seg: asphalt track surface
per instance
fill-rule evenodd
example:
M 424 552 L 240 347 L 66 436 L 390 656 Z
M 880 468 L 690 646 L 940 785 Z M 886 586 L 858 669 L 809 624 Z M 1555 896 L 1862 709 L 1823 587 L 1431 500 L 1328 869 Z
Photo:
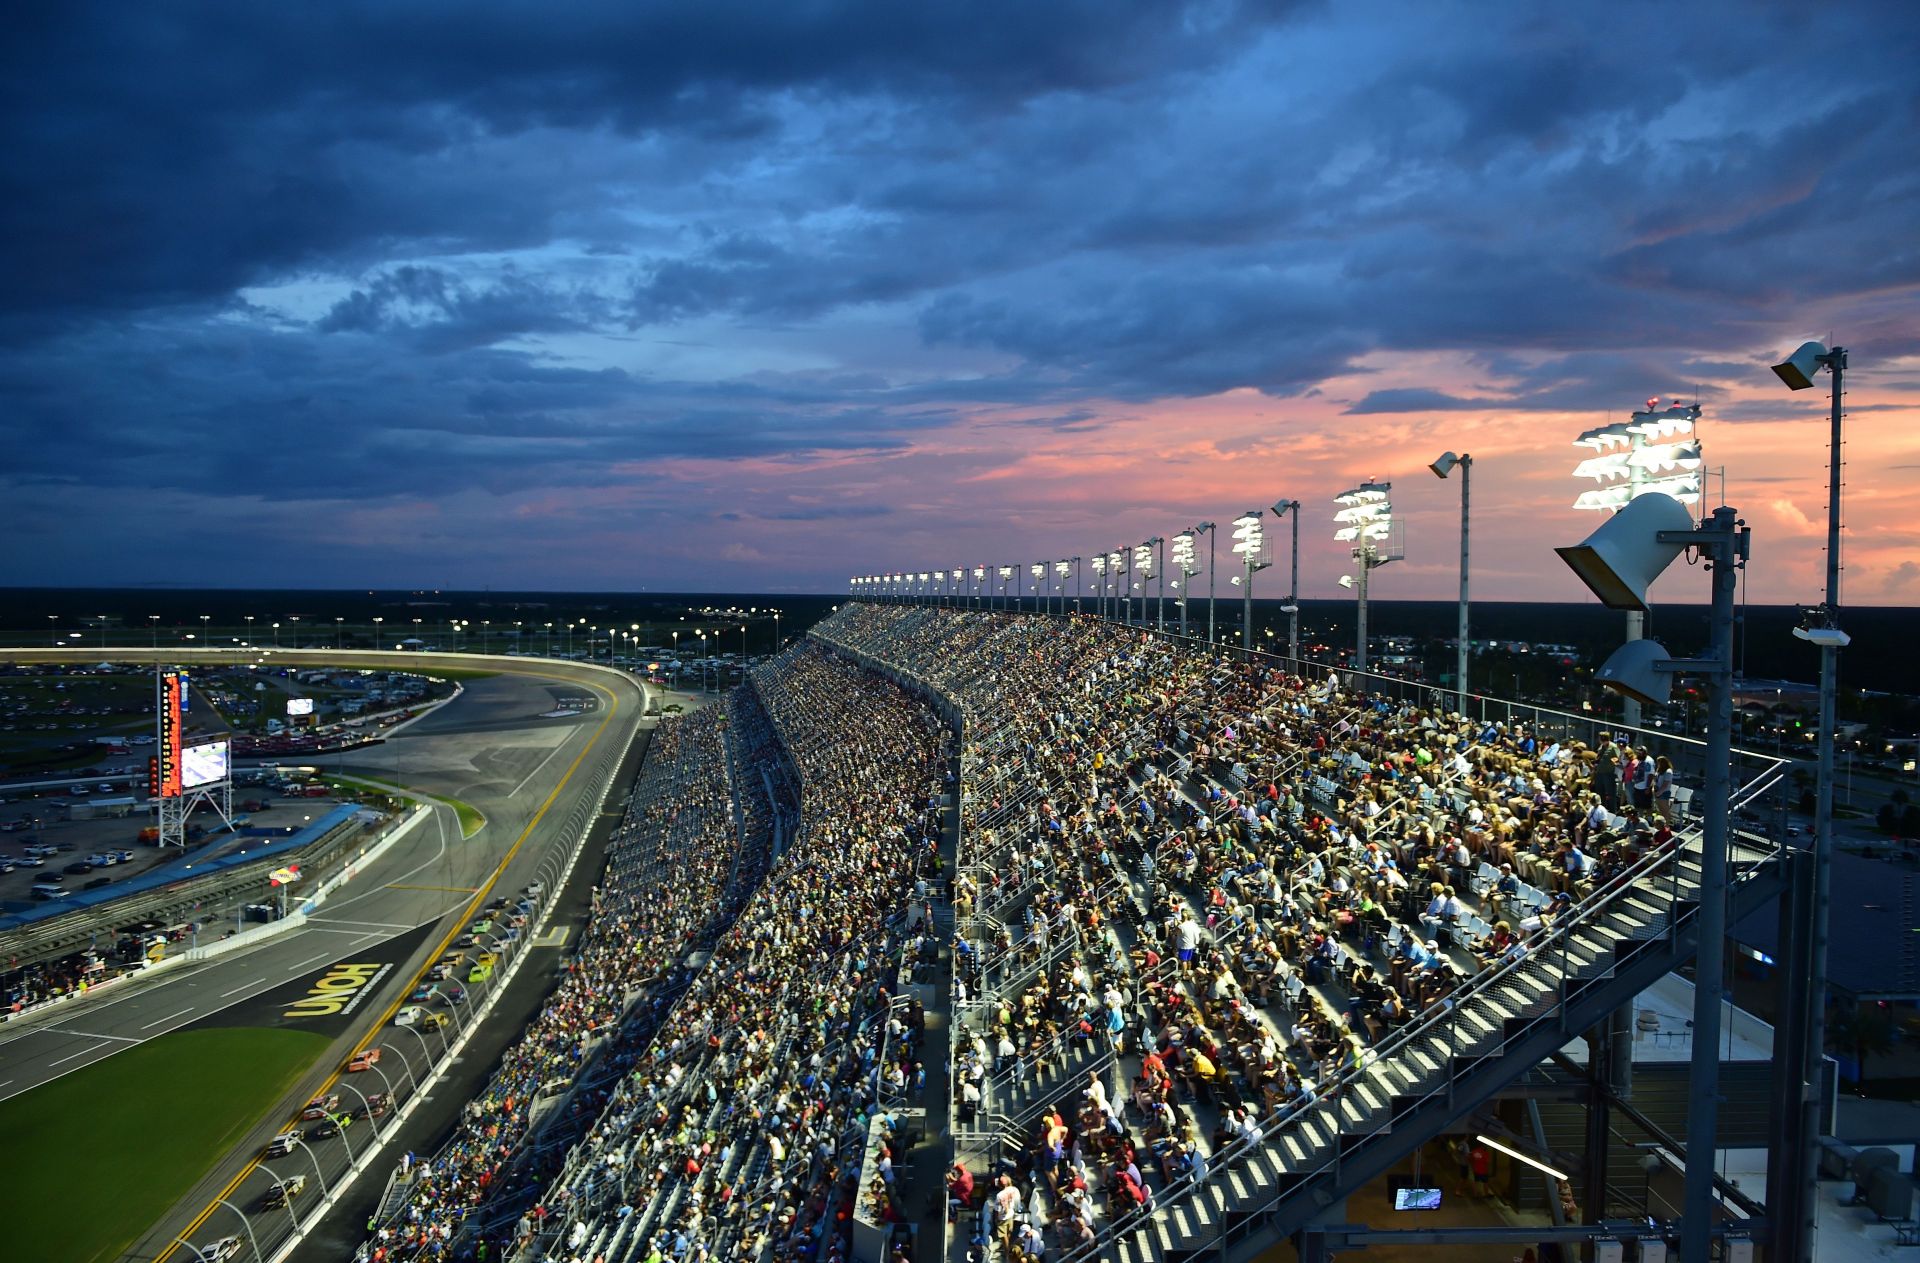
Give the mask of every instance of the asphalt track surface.
M 567 814 L 600 783 L 588 775 L 609 748 L 626 746 L 645 708 L 640 688 L 606 673 L 573 681 L 543 678 L 543 664 L 515 661 L 502 675 L 466 682 L 462 697 L 415 722 L 381 746 L 308 762 L 422 794 L 454 796 L 477 807 L 488 823 L 467 840 L 451 807 L 433 803 L 430 817 L 323 906 L 306 925 L 247 950 L 131 984 L 117 994 L 60 1010 L 58 1018 L 0 1029 L 0 1099 L 112 1056 L 125 1048 L 191 1025 L 295 1024 L 335 1037 L 332 1048 L 266 1120 L 125 1257 L 138 1260 L 187 1258 L 176 1237 L 198 1244 L 243 1231 L 236 1215 L 245 1213 L 265 1255 L 292 1230 L 286 1211 L 262 1215 L 259 1201 L 273 1177 L 258 1166 L 258 1152 L 312 1092 L 335 1079 L 341 1063 L 376 1027 L 383 1060 L 376 1071 L 341 1078 L 343 1106 L 359 1107 L 355 1091 L 410 1093 L 409 1078 L 423 1076 L 440 1036 L 384 1026 L 385 1018 L 482 890 L 510 896 L 535 879 Z M 401 1132 L 445 1131 L 464 1096 L 458 1081 L 464 1071 L 478 1081 L 519 1025 L 513 1010 L 538 1000 L 556 982 L 556 966 L 578 927 L 557 912 L 547 934 L 518 946 L 537 955 L 526 961 L 490 1022 L 466 1047 L 448 1083 L 435 1088 Z M 329 1185 L 372 1138 L 364 1119 L 346 1137 L 315 1141 L 270 1164 L 277 1175 L 307 1174 L 310 1189 L 296 1210 L 304 1224 L 315 1215 L 317 1167 Z M 347 997 L 349 1012 L 305 1013 L 297 1000 L 314 989 Z M 363 1235 L 366 1209 L 321 1257 L 338 1258 Z M 354 1188 L 358 1198 L 377 1199 L 386 1177 L 378 1164 Z M 608 803 L 610 813 L 620 807 L 635 764 L 630 755 Z M 567 699 L 591 699 L 592 709 L 554 716 Z M 585 856 L 569 889 L 598 876 Z M 475 1003 L 484 998 L 483 984 L 470 989 Z

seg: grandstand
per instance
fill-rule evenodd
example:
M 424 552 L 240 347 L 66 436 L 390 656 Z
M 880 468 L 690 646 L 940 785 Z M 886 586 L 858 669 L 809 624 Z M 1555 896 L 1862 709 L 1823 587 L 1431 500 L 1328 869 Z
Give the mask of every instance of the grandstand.
M 1674 744 L 1675 793 L 1635 802 L 1608 773 L 1628 756 L 1599 724 L 1526 708 L 1462 717 L 1412 685 L 1240 659 L 1095 620 L 851 603 L 713 707 L 662 722 L 598 890 L 595 916 L 566 985 L 378 1240 L 390 1259 L 460 1257 L 481 1239 L 508 1259 L 934 1259 L 1251 1258 L 1291 1238 L 1466 1119 L 1562 1047 L 1605 1024 L 1692 953 L 1701 837 L 1684 792 L 1689 750 Z M 1775 843 L 1741 832 L 1730 859 L 1734 916 L 1774 898 L 1783 880 Z M 525 1104 L 564 1074 L 577 1127 L 540 1138 Z M 1781 777 L 1776 761 L 1742 756 L 1733 805 L 1756 805 Z M 1562 1193 L 1591 1201 L 1590 1221 L 1620 1212 L 1602 1179 Z

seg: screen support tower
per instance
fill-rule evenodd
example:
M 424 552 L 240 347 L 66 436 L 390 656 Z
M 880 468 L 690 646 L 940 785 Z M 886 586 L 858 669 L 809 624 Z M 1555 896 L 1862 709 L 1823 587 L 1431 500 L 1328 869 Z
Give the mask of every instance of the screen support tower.
M 186 848 L 188 820 L 196 806 L 209 805 L 230 830 L 233 826 L 231 753 L 227 761 L 227 771 L 217 780 L 189 787 L 182 785 L 180 770 L 183 752 L 181 713 L 188 708 L 189 677 L 183 672 L 169 672 L 156 664 L 155 682 L 156 752 L 148 790 L 157 807 L 157 846 Z

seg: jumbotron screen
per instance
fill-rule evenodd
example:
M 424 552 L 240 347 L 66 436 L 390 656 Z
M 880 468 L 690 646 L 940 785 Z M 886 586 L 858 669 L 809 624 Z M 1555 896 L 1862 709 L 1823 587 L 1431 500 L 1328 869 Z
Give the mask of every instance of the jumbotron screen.
M 183 788 L 193 788 L 222 781 L 228 778 L 230 743 L 224 740 L 186 747 L 181 754 L 181 779 Z
M 288 698 L 286 705 L 286 712 L 289 717 L 312 715 L 314 711 L 314 701 L 310 698 Z

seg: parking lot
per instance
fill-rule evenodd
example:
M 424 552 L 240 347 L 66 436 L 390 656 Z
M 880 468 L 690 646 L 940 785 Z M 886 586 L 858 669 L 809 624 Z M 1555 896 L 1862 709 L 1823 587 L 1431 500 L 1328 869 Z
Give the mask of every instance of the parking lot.
M 151 827 L 153 818 L 141 804 L 125 817 L 74 820 L 70 798 L 44 797 L 0 804 L 0 911 L 15 912 L 39 903 L 31 892 L 36 883 L 54 882 L 73 892 L 99 888 L 182 858 L 180 850 L 161 849 L 140 839 L 141 832 Z M 192 817 L 191 826 L 205 832 L 188 850 L 187 855 L 206 861 L 241 850 L 261 839 L 293 833 L 337 805 L 334 797 L 285 797 L 264 787 L 236 786 L 234 819 L 244 831 L 232 834 L 217 814 L 204 808 Z M 86 867 L 93 857 L 124 856 L 110 866 Z

